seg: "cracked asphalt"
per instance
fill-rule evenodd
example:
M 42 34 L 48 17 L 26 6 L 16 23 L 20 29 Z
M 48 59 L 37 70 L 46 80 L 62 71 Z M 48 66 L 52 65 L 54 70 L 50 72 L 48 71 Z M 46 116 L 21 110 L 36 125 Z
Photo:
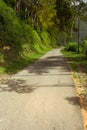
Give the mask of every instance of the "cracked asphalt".
M 7 81 L 3 84 L 0 84 L 0 130 L 84 130 L 83 125 L 83 120 L 81 111 L 80 102 L 76 92 L 75 85 L 70 71 L 68 67 L 65 59 L 62 54 L 61 55 L 60 49 L 56 49 L 49 52 L 33 64 L 18 73 L 14 75 Z

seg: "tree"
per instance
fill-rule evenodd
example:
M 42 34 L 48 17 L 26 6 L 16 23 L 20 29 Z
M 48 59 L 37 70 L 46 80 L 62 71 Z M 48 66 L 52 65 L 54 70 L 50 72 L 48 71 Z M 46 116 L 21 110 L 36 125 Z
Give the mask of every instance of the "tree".
M 15 6 L 16 0 L 4 0 L 4 1 L 7 5 L 12 7 L 13 9 Z
M 85 14 L 87 7 L 87 5 L 84 0 L 77 0 L 73 2 L 75 3 L 74 6 L 74 11 L 75 13 L 74 14 L 77 20 L 78 28 L 78 55 L 80 51 L 79 52 L 80 42 L 80 19 L 83 20 L 83 18 L 87 17 L 85 15 Z
M 82 19 L 84 16 L 87 6 L 87 5 L 84 0 L 63 0 L 59 1 L 61 0 L 56 0 L 57 18 L 58 16 L 59 22 L 60 20 L 59 24 L 60 32 L 61 30 L 65 32 L 67 32 L 65 33 L 69 36 L 69 40 L 72 40 L 73 35 L 73 31 L 76 20 L 78 19 L 78 43 L 79 41 L 79 37 L 80 39 L 79 34 L 79 24 L 80 26 L 79 22 L 81 18 Z M 79 42 L 78 44 L 78 49 L 79 47 Z M 78 52 L 79 54 L 79 51 Z

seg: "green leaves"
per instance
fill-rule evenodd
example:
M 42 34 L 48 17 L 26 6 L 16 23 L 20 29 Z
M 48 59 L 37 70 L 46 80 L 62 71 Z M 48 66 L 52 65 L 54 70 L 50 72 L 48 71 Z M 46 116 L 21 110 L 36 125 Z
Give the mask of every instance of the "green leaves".
M 85 52 L 86 50 L 87 52 L 87 40 L 84 40 L 83 44 L 82 44 Z
M 61 0 L 57 0 L 56 2 L 57 16 L 60 22 L 59 25 L 60 29 L 62 29 L 62 31 L 68 31 L 66 29 L 69 25 L 70 24 L 70 20 L 72 17 L 71 5 L 70 7 L 71 3 L 69 1 L 65 0 L 59 1 Z

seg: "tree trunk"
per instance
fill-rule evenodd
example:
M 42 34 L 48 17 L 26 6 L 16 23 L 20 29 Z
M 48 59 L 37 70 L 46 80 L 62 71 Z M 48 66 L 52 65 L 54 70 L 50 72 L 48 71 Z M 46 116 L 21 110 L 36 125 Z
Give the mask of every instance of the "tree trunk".
M 70 35 L 70 39 L 74 38 L 73 37 L 73 29 L 75 18 L 75 17 L 74 15 L 71 22 Z
M 16 1 L 18 0 L 16 0 L 15 9 L 16 12 L 18 13 L 20 6 L 21 0 Z
M 80 45 L 80 19 L 78 15 L 78 55 L 80 53 L 79 49 Z
M 26 6 L 25 11 L 25 21 L 27 18 L 27 10 L 28 10 Z

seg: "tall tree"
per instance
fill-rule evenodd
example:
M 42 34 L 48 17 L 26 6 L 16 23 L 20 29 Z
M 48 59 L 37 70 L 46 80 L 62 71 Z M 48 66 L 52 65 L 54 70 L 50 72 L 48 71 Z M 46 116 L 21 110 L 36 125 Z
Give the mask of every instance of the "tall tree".
M 64 31 L 69 35 L 70 39 L 72 39 L 72 35 L 74 24 L 79 15 L 79 18 L 81 18 L 85 11 L 86 6 L 87 7 L 85 2 L 83 1 L 85 0 L 63 0 L 59 1 L 61 0 L 56 0 L 56 5 L 57 13 L 57 17 L 58 17 L 60 22 L 59 23 L 60 31 L 62 28 L 62 31 Z

